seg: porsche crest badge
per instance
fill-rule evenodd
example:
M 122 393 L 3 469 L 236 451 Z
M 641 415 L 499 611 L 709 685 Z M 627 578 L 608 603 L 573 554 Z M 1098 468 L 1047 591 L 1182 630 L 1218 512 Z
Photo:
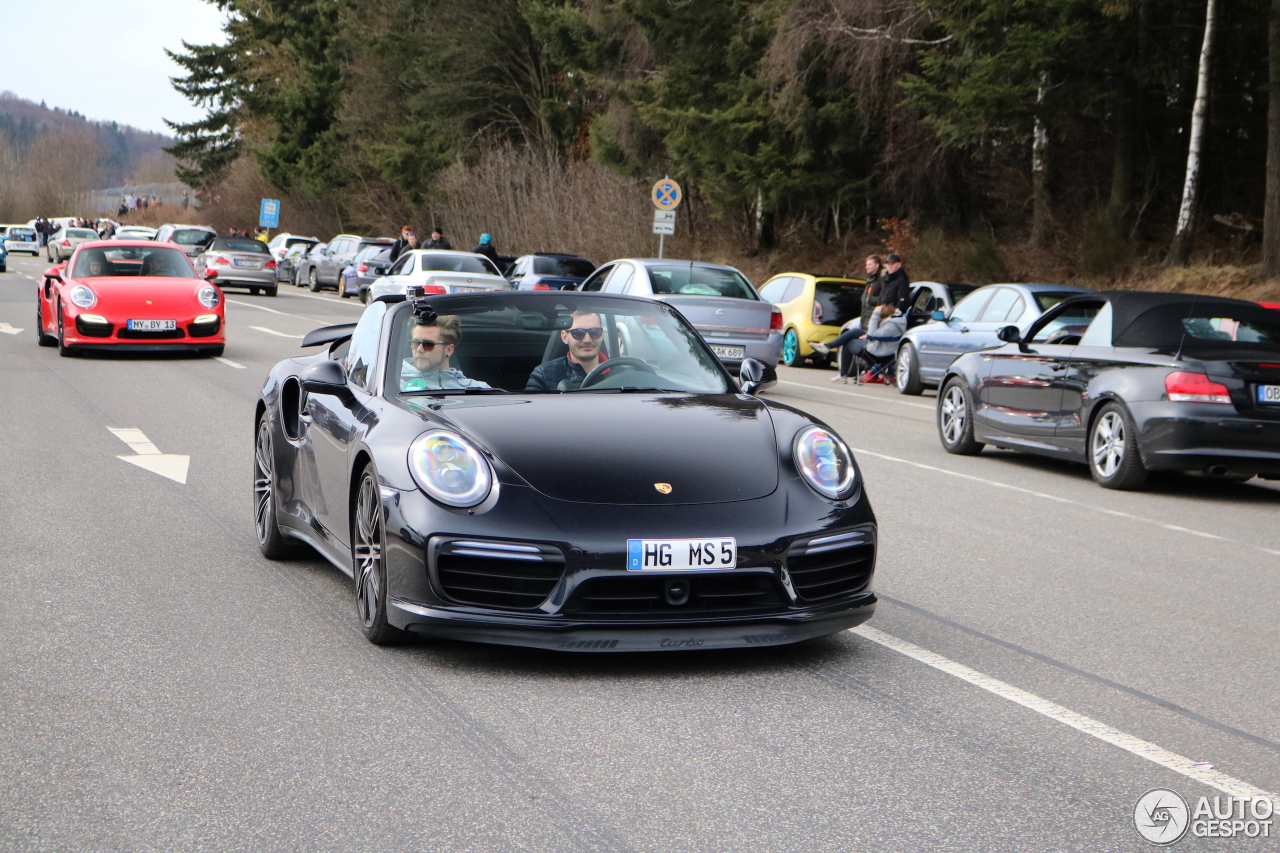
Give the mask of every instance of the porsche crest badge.
M 665 495 L 670 494 L 672 490 L 672 486 L 667 483 L 654 483 L 655 489 L 660 493 Z

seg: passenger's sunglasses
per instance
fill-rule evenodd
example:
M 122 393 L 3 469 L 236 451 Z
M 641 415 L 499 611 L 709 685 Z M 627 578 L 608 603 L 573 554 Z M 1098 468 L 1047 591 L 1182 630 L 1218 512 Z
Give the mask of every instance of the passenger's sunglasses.
M 576 340 L 581 341 L 588 335 L 593 339 L 598 339 L 602 337 L 604 331 L 602 327 L 592 327 L 588 328 L 573 328 L 568 330 L 569 334 Z
M 410 345 L 413 347 L 419 348 L 429 352 L 433 350 L 440 342 L 428 340 L 423 340 L 411 339 Z

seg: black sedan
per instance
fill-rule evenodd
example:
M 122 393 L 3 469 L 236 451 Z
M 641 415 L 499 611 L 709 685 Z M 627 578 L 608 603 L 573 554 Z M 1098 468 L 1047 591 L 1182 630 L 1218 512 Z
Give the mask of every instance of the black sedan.
M 775 380 L 770 366 L 748 360 L 741 390 L 678 311 L 655 300 L 572 292 L 509 292 L 378 298 L 355 324 L 312 331 L 302 345 L 329 344 L 319 354 L 280 362 L 270 373 L 257 404 L 254 486 L 259 547 L 268 558 L 286 557 L 301 540 L 355 579 L 357 609 L 365 634 L 374 643 L 392 642 L 407 631 L 430 636 L 578 651 L 631 651 L 781 645 L 837 632 L 870 619 L 877 600 L 871 588 L 877 541 L 876 522 L 853 456 L 833 430 L 803 412 L 752 395 Z M 615 356 L 624 331 L 631 333 L 627 356 Z M 562 377 L 549 393 L 524 389 Z
M 975 454 L 987 444 L 1087 463 L 1100 486 L 1126 490 L 1141 486 L 1150 470 L 1174 470 L 1228 479 L 1280 478 L 1280 314 L 1247 301 L 1199 295 L 1116 291 L 1069 298 L 1045 313 L 1022 334 L 1014 325 L 999 330 L 1003 346 L 964 354 L 947 369 L 938 399 L 937 422 L 943 447 L 954 454 Z

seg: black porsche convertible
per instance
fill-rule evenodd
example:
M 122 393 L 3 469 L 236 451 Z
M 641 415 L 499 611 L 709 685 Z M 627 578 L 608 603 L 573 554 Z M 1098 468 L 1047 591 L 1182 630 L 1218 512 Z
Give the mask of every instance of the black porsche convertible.
M 1227 479 L 1280 478 L 1280 312 L 1244 300 L 1189 294 L 1113 291 L 1072 297 L 1049 310 L 1022 334 L 1015 325 L 999 330 L 1003 346 L 964 354 L 947 369 L 938 398 L 937 423 L 943 448 L 957 454 L 976 454 L 986 444 L 1088 463 L 1095 481 L 1107 488 L 1130 489 L 1142 486 L 1150 470 L 1174 470 Z
M 394 642 L 405 633 L 577 651 L 667 650 L 780 645 L 838 632 L 870 619 L 877 599 L 871 589 L 878 529 L 853 456 L 834 430 L 801 411 L 754 395 L 776 381 L 771 366 L 747 360 L 740 388 L 678 310 L 655 300 L 557 291 L 387 297 L 368 306 L 358 323 L 315 330 L 302 343 L 323 351 L 277 364 L 266 379 L 255 413 L 254 513 L 260 550 L 270 559 L 286 558 L 305 542 L 355 580 L 357 610 L 366 637 L 376 644 Z

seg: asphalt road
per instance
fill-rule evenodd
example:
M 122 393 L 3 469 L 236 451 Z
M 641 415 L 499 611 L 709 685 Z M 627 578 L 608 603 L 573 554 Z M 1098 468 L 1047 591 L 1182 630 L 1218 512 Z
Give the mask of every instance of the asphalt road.
M 44 262 L 11 256 L 0 292 L 0 851 L 407 850 L 440 851 L 1015 851 L 1147 849 L 1132 825 L 1135 801 L 1150 788 L 1170 788 L 1188 799 L 1249 790 L 1280 791 L 1280 486 L 1154 477 L 1147 491 L 1121 494 L 1096 488 L 1085 469 L 996 451 L 965 459 L 942 452 L 932 422 L 932 397 L 906 398 L 885 387 L 832 386 L 829 371 L 785 369 L 772 397 L 823 417 L 856 449 L 881 526 L 880 610 L 866 629 L 787 649 L 591 657 L 425 640 L 386 650 L 368 645 L 358 630 L 351 581 L 320 559 L 268 563 L 255 548 L 250 502 L 253 400 L 269 365 L 293 353 L 309 328 L 357 318 L 359 305 L 286 287 L 276 299 L 230 293 L 226 358 L 99 356 L 66 359 L 34 343 L 34 286 Z M 190 456 L 185 484 L 118 459 L 134 452 L 108 428 L 140 430 L 162 453 Z M 1184 838 L 1179 849 L 1276 850 L 1275 840 Z

